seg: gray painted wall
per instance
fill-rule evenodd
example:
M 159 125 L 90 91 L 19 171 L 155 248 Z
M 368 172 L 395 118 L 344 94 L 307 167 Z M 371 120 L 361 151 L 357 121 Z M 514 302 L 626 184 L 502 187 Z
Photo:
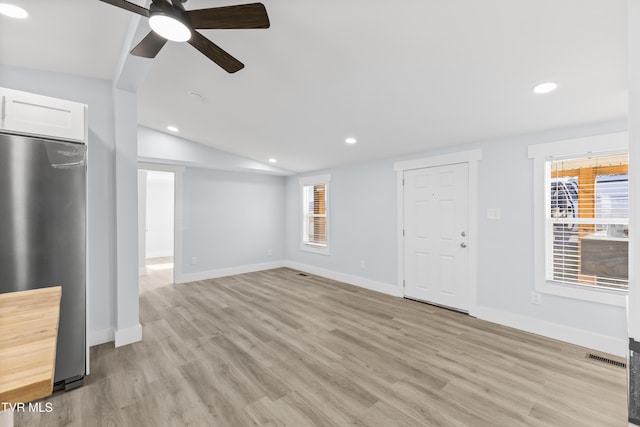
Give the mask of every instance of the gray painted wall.
M 116 226 L 115 219 L 115 170 L 114 155 L 115 147 L 114 108 L 112 87 L 110 81 L 61 74 L 14 67 L 0 66 L 0 86 L 40 94 L 87 104 L 89 109 L 88 172 L 88 233 L 89 237 L 88 256 L 88 286 L 90 299 L 89 306 L 90 313 L 89 326 L 90 333 L 115 328 L 115 284 L 116 280 L 115 243 Z
M 482 144 L 483 158 L 479 165 L 479 214 L 478 221 L 480 243 L 478 269 L 478 305 L 484 306 L 626 340 L 626 308 L 543 294 L 540 306 L 531 303 L 531 292 L 534 288 L 533 177 L 533 161 L 527 158 L 527 145 L 624 130 L 624 124 L 612 123 L 607 125 L 560 131 Z M 501 208 L 501 221 L 488 220 L 486 216 L 487 208 Z
M 284 178 L 275 176 L 210 170 L 195 168 L 187 168 L 184 173 L 183 200 L 183 217 L 184 235 L 183 239 L 184 273 L 192 273 L 282 260 L 284 253 Z M 197 265 L 191 265 L 191 257 L 197 257 Z
M 147 186 L 147 171 L 143 170 L 139 170 L 138 173 L 138 259 L 139 275 L 146 275 L 146 216 L 147 194 L 146 188 Z
M 137 94 L 114 87 L 115 145 L 116 243 L 116 319 L 115 342 L 116 347 L 142 340 L 142 330 L 139 320 L 138 258 L 138 221 L 137 206 L 138 200 L 137 183 Z
M 179 165 L 185 166 L 182 196 L 183 202 L 182 227 L 184 231 L 182 245 L 183 273 L 190 274 L 276 261 L 281 261 L 284 257 L 285 215 L 284 178 L 272 174 L 282 174 L 279 170 L 239 156 L 224 152 L 178 137 L 140 126 L 138 132 L 139 160 L 144 162 Z M 191 264 L 191 257 L 196 257 L 197 264 Z
M 396 281 L 396 182 L 393 161 L 386 160 L 323 171 L 332 174 L 329 189 L 330 219 L 330 255 L 321 255 L 300 250 L 301 208 L 301 194 L 297 175 L 286 179 L 286 259 L 329 270 L 361 277 L 375 281 L 394 285 Z M 361 261 L 365 261 L 365 268 L 361 267 Z
M 533 288 L 533 176 L 532 161 L 527 158 L 528 144 L 540 143 L 624 130 L 625 122 L 613 122 L 605 124 L 558 130 L 517 138 L 485 142 L 398 158 L 320 171 L 333 175 L 330 190 L 331 255 L 321 255 L 300 251 L 300 200 L 298 176 L 286 177 L 286 238 L 285 259 L 341 273 L 353 275 L 397 286 L 396 179 L 393 167 L 394 161 L 425 157 L 478 148 L 482 149 L 482 159 L 479 163 L 479 191 L 478 200 L 479 214 L 478 305 L 626 340 L 625 308 L 547 295 L 542 295 L 542 304 L 534 305 L 529 302 Z M 486 212 L 489 207 L 501 209 L 501 221 L 486 220 Z M 360 260 L 367 262 L 364 270 L 360 265 Z
M 331 226 L 332 254 L 327 256 L 302 252 L 299 248 L 299 192 L 297 175 L 285 178 L 252 173 L 226 172 L 188 167 L 185 172 L 184 199 L 184 250 L 185 272 L 190 273 L 285 259 L 338 272 L 396 285 L 396 194 L 393 162 L 473 148 L 483 149 L 483 159 L 479 165 L 479 235 L 478 304 L 484 306 L 618 338 L 626 339 L 625 309 L 546 295 L 539 306 L 530 304 L 530 293 L 533 288 L 532 165 L 527 156 L 527 146 L 531 144 L 624 130 L 624 121 L 606 124 L 559 130 L 518 138 L 488 142 L 322 171 L 331 173 Z M 2 66 L 0 70 L 0 85 L 7 87 L 89 104 L 89 249 L 90 331 L 100 331 L 115 327 L 115 215 L 114 112 L 112 88 L 108 81 Z M 502 221 L 487 221 L 485 214 L 488 207 L 499 207 L 502 214 Z M 172 163 L 166 154 L 155 160 L 161 163 Z M 240 162 L 238 168 L 256 171 L 253 167 Z M 153 156 L 147 151 L 140 150 L 149 162 Z M 191 256 L 198 257 L 198 265 L 189 264 Z

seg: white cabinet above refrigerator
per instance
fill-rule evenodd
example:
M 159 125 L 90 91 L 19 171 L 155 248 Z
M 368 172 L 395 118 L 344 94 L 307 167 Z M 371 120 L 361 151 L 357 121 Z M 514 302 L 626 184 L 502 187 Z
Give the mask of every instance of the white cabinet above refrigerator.
M 25 135 L 31 135 L 86 143 L 87 138 L 86 105 L 70 101 L 0 87 L 1 110 L 0 121 L 0 130 L 4 132 Z

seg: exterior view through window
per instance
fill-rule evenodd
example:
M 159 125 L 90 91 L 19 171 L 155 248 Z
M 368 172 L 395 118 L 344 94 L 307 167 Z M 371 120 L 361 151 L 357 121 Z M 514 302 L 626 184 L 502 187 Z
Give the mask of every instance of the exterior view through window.
M 547 161 L 545 165 L 547 196 L 546 204 L 547 240 L 547 280 L 573 285 L 604 289 L 626 290 L 628 286 L 628 242 L 629 228 L 628 223 L 629 209 L 628 186 L 628 154 L 620 154 Z
M 327 247 L 327 235 L 326 188 L 326 184 L 316 184 L 312 185 L 304 185 L 303 188 L 303 244 L 323 247 Z

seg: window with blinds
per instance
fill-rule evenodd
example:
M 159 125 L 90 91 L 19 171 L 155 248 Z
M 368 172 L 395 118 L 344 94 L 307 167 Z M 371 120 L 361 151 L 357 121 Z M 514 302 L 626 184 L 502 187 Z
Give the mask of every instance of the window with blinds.
M 547 266 L 546 270 L 547 280 L 584 287 L 621 290 L 628 289 L 628 237 L 629 233 L 628 154 L 615 154 L 545 161 Z
M 327 235 L 326 184 L 313 184 L 311 185 L 303 185 L 303 219 L 304 223 L 303 230 L 303 244 L 327 247 Z

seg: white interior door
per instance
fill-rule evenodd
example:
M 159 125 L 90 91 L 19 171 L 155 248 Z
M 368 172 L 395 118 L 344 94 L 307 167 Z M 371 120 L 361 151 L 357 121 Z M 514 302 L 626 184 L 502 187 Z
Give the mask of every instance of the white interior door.
M 465 311 L 469 310 L 470 299 L 468 253 L 467 247 L 468 241 L 468 163 L 457 164 L 404 171 L 404 293 L 406 297 L 425 301 Z

